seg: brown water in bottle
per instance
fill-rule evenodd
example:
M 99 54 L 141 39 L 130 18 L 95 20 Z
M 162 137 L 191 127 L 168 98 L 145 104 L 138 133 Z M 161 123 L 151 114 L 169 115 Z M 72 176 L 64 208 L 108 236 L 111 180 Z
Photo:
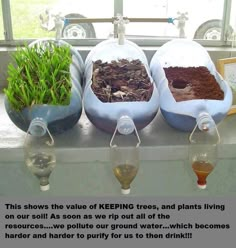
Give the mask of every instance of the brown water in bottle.
M 138 171 L 138 168 L 133 165 L 126 164 L 122 164 L 115 167 L 113 169 L 114 174 L 120 183 L 122 187 L 122 189 L 129 189 L 131 183 L 135 177 Z
M 193 162 L 192 166 L 193 170 L 197 176 L 198 178 L 198 184 L 201 185 L 206 185 L 206 180 L 207 176 L 211 173 L 214 168 L 214 166 L 210 163 L 203 161 L 197 161 Z

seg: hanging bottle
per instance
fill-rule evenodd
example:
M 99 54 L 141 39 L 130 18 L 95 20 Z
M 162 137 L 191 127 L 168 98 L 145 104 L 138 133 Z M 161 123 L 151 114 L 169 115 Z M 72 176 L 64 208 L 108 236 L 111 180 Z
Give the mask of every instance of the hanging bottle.
M 121 194 L 130 194 L 130 185 L 136 176 L 138 172 L 139 166 L 139 151 L 140 139 L 137 130 L 133 121 L 129 116 L 123 115 L 118 119 L 116 128 L 113 134 L 110 144 L 110 155 L 113 172 L 115 176 L 121 185 Z
M 25 162 L 27 167 L 39 180 L 40 185 L 40 189 L 43 191 L 49 190 L 50 186 L 49 182 L 49 178 L 52 171 L 56 165 L 56 158 L 54 148 L 54 140 L 47 127 L 47 123 L 41 118 L 36 118 L 31 121 L 27 132 L 24 144 L 24 148 Z
M 189 150 L 189 157 L 192 168 L 195 173 L 197 177 L 197 184 L 200 189 L 205 189 L 207 185 L 207 181 L 206 180 L 209 174 L 212 172 L 216 165 L 217 161 L 217 145 L 220 141 L 220 136 L 216 125 L 212 117 L 206 112 L 201 112 L 196 119 L 196 124 L 189 138 L 190 143 Z

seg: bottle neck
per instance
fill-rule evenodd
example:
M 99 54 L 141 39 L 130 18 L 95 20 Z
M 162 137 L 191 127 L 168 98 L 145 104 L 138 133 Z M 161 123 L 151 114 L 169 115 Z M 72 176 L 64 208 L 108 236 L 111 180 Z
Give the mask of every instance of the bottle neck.
M 220 136 L 218 131 L 217 126 L 215 122 L 208 112 L 202 112 L 197 116 L 196 121 L 197 122 L 194 128 L 189 137 L 189 141 L 193 144 L 200 143 L 218 144 L 220 141 Z M 201 132 L 197 132 L 197 129 L 198 127 Z
M 197 116 L 196 120 L 199 130 L 204 131 L 208 131 L 214 127 L 215 125 L 215 123 L 213 119 L 210 115 L 210 114 L 206 112 L 202 112 Z
M 119 133 L 125 136 L 132 135 L 134 134 L 135 135 L 137 139 L 137 144 L 134 146 L 137 147 L 139 146 L 141 142 L 135 125 L 134 122 L 128 115 L 124 114 L 125 115 L 121 115 L 121 117 L 117 120 L 117 124 L 111 139 L 110 143 L 110 147 L 116 147 L 117 145 L 113 143 L 114 140 L 117 135 L 115 134 Z M 128 140 L 126 139 L 130 140 L 127 136 L 125 139 Z M 131 138 L 131 144 L 133 140 Z
M 45 135 L 47 131 L 47 125 L 46 121 L 42 118 L 37 118 L 39 117 L 35 118 L 31 121 L 29 128 L 29 133 L 34 136 L 40 136 L 38 137 Z

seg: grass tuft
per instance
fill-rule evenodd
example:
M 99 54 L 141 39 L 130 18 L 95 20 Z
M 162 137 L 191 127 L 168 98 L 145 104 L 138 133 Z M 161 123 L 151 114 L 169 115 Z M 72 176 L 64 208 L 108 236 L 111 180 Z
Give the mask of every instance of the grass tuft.
M 50 41 L 44 46 L 40 46 L 36 44 L 34 46 L 30 47 L 26 45 L 17 49 L 17 50 L 12 56 L 14 61 L 8 65 L 8 86 L 4 90 L 4 92 L 13 109 L 20 111 L 25 107 L 29 107 L 35 104 L 62 105 L 70 105 L 71 89 L 72 86 L 70 72 L 70 65 L 72 62 L 70 47 L 65 45 L 59 46 L 52 41 Z

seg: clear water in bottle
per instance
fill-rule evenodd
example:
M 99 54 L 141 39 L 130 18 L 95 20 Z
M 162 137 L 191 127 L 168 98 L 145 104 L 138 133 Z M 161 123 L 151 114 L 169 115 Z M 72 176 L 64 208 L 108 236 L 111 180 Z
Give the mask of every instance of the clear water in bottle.
M 45 177 L 49 177 L 53 169 L 56 165 L 56 158 L 54 154 L 50 154 L 41 152 L 42 153 L 29 154 L 27 158 L 26 159 L 26 164 L 29 169 L 33 174 L 39 178 Z

